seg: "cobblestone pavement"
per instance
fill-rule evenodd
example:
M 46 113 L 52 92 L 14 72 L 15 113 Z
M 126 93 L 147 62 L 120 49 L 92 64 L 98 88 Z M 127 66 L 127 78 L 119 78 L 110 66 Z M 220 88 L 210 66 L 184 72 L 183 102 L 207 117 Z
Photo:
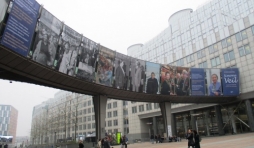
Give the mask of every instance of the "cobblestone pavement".
M 239 134 L 223 136 L 209 137 L 202 137 L 202 141 L 200 142 L 201 148 L 254 148 L 254 133 L 248 133 L 244 134 Z M 138 143 L 128 145 L 128 148 L 187 148 L 187 140 L 183 139 L 182 140 L 181 142 L 167 142 L 156 144 L 152 144 L 148 142 Z M 120 146 L 116 146 L 113 148 L 120 148 Z

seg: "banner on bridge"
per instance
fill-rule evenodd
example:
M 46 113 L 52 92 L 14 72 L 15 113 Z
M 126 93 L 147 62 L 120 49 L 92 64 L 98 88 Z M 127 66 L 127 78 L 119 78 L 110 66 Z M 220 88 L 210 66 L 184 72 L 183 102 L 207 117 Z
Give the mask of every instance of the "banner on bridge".
M 230 68 L 226 69 L 221 69 L 222 82 L 223 86 L 223 95 L 226 96 L 234 96 L 239 95 L 240 91 L 239 93 L 239 72 L 238 68 Z

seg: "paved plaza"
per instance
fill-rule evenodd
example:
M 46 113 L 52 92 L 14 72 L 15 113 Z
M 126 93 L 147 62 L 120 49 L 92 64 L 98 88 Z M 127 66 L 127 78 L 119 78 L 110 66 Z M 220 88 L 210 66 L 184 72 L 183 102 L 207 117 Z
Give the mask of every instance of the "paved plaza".
M 200 144 L 201 146 L 201 148 L 235 148 L 254 148 L 254 133 L 249 133 L 245 134 L 240 134 L 223 136 L 209 137 L 202 137 L 202 140 Z M 168 142 L 156 144 L 152 144 L 148 142 L 138 143 L 128 145 L 128 148 L 187 148 L 187 140 L 183 139 L 182 140 L 181 142 Z M 113 148 L 120 147 L 121 146 L 117 146 Z

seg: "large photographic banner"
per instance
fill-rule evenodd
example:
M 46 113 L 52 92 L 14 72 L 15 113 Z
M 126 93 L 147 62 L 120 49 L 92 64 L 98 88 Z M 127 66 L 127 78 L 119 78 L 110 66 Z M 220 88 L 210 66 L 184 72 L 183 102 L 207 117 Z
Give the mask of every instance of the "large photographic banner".
M 114 83 L 114 87 L 120 89 L 128 90 L 129 74 L 130 70 L 130 66 L 131 62 L 130 61 L 130 57 L 120 53 L 116 52 L 115 61 L 115 66 L 114 77 L 115 75 Z
M 240 91 L 239 93 L 239 72 L 238 68 L 230 68 L 226 69 L 221 69 L 222 82 L 223 90 L 223 95 L 226 96 L 234 96 L 239 95 Z
M 171 66 L 167 65 L 162 65 L 161 68 L 161 88 L 160 86 L 161 94 L 164 95 L 174 95 L 174 90 L 172 86 L 172 80 L 171 78 L 173 74 L 174 76 L 174 72 Z
M 33 47 L 30 52 L 30 56 L 32 56 L 32 59 L 37 62 L 46 66 L 50 66 L 51 67 L 53 66 L 56 53 L 58 45 L 58 41 L 60 36 L 60 31 L 62 27 L 62 22 L 55 17 L 45 9 L 43 8 L 41 13 L 40 20 L 37 25 L 36 34 L 36 35 Z
M 27 56 L 27 55 L 29 51 L 33 36 L 35 29 L 39 11 L 40 6 L 36 1 L 30 0 L 28 4 L 28 1 L 20 0 L 16 0 L 14 1 L 13 2 L 13 6 L 8 19 L 6 27 L 4 31 L 3 37 L 1 41 L 1 44 L 14 51 L 20 54 L 20 55 Z
M 208 96 L 220 96 L 221 94 L 221 82 L 220 69 L 206 69 L 207 84 L 207 88 Z
M 130 86 L 130 90 L 137 92 L 143 92 L 145 91 L 144 87 L 145 89 L 145 76 L 146 78 L 145 71 L 145 61 L 139 60 L 140 59 L 131 58 L 131 69 Z
M 178 67 L 174 68 L 173 69 L 174 72 L 174 69 L 176 69 L 175 75 L 175 79 L 174 90 L 176 94 L 176 95 L 181 96 L 189 96 L 190 88 L 190 69 L 187 67 Z
M 201 68 L 191 68 L 191 95 L 194 96 L 205 96 L 205 92 L 206 88 L 205 83 L 205 70 Z
M 98 62 L 97 70 L 96 83 L 101 84 L 103 85 L 112 87 L 112 81 L 113 71 L 115 55 L 115 51 L 109 49 L 103 46 L 100 46 Z
M 65 25 L 63 27 L 62 37 L 60 40 L 60 47 L 57 51 L 56 56 L 54 63 L 54 65 L 58 71 L 68 75 L 73 76 L 75 73 L 76 68 L 77 64 L 77 58 L 79 50 L 81 43 L 81 38 L 82 38 L 81 34 L 80 34 L 71 28 Z
M 7 11 L 8 5 L 10 1 L 11 0 L 1 0 L 0 3 L 0 24 L 2 22 L 4 18 Z M 1 24 L 0 26 L 1 28 Z
M 76 77 L 77 77 L 84 80 L 92 82 L 96 81 L 95 80 L 95 67 L 97 59 L 97 57 L 99 53 L 99 45 L 91 40 L 83 36 L 81 46 L 79 52 L 79 58 L 77 59 L 78 65 L 76 69 Z
M 157 94 L 159 93 L 159 89 L 160 73 L 160 64 L 153 63 L 149 62 L 146 62 L 146 93 L 151 94 Z

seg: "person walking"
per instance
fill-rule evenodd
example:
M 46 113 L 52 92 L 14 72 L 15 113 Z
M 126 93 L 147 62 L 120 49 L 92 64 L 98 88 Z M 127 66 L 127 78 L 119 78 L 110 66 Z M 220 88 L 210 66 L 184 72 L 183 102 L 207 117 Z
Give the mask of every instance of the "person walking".
M 80 140 L 79 143 L 79 148 L 84 148 L 83 142 Z
M 101 139 L 99 139 L 97 144 L 97 148 L 101 148 Z
M 188 138 L 188 148 L 192 147 L 193 148 L 194 148 L 193 133 L 193 132 L 190 128 L 188 131 L 187 140 Z
M 200 148 L 200 139 L 199 135 L 196 130 L 193 130 L 194 136 L 195 146 L 194 144 L 195 148 Z
M 153 145 L 154 143 L 154 135 L 152 133 L 150 138 L 152 143 Z

